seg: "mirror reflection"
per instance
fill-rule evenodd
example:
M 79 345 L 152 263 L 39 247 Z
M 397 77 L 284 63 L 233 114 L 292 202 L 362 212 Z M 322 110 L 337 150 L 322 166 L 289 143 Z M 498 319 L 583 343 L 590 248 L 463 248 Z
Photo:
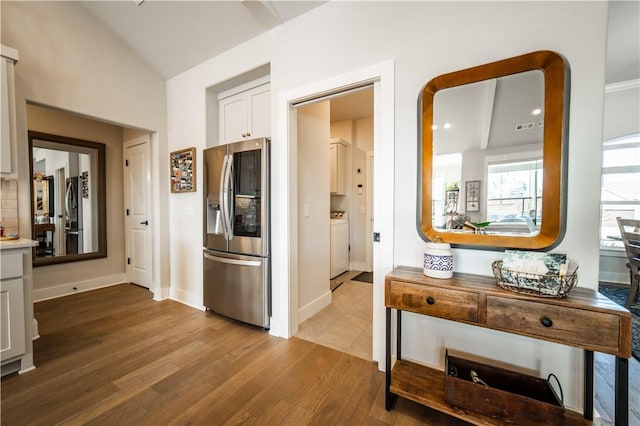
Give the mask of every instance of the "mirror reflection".
M 549 51 L 539 51 L 438 76 L 429 81 L 422 90 L 422 130 L 418 218 L 420 235 L 429 242 L 439 237 L 451 244 L 505 248 L 536 249 L 549 248 L 560 242 L 564 232 L 566 179 L 566 136 L 568 109 L 569 67 L 562 55 Z
M 433 118 L 433 155 L 432 196 L 433 202 L 432 221 L 434 228 L 446 232 L 464 231 L 489 234 L 512 234 L 533 235 L 539 231 L 541 223 L 543 159 L 544 76 L 540 69 L 440 90 L 434 95 Z
M 32 184 L 33 238 L 39 243 L 34 252 L 34 265 L 57 263 L 88 259 L 106 256 L 104 155 L 106 146 L 100 143 L 29 131 L 29 136 L 33 185 Z

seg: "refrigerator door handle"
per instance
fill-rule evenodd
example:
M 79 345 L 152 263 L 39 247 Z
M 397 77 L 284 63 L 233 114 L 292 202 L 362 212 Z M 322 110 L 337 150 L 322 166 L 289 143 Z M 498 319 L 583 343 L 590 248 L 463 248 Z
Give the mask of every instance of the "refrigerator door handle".
M 228 161 L 228 155 L 225 154 L 223 161 L 222 170 L 220 177 L 219 196 L 221 211 L 221 215 L 222 228 L 225 240 L 229 240 L 228 234 L 227 232 L 228 228 L 227 223 L 227 209 L 226 186 L 226 182 L 225 178 Z
M 222 160 L 222 170 L 220 173 L 220 186 L 218 189 L 218 195 L 220 202 L 220 209 L 222 214 L 220 216 L 220 220 L 222 223 L 222 232 L 226 241 L 227 237 L 227 225 L 225 221 L 227 217 L 224 212 L 226 211 L 226 207 L 224 205 L 224 173 L 227 166 L 227 153 Z
M 261 261 L 247 261 L 243 260 L 226 258 L 215 256 L 205 253 L 204 252 L 204 257 L 209 260 L 217 261 L 218 262 L 237 265 L 246 266 L 261 266 Z
M 233 154 L 228 154 L 226 157 L 225 166 L 223 172 L 223 179 L 224 197 L 225 203 L 223 213 L 226 216 L 223 222 L 226 224 L 225 233 L 226 240 L 231 240 L 233 237 L 233 231 L 231 209 L 231 203 L 230 196 L 233 192 L 232 167 L 233 163 Z

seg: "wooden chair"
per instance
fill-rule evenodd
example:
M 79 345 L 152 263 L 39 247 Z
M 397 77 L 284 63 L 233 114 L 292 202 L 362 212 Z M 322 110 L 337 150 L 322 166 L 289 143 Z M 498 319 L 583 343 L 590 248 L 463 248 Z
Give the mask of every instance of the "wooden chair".
M 628 260 L 627 266 L 630 270 L 630 290 L 629 295 L 625 303 L 625 307 L 629 308 L 632 304 L 636 302 L 638 294 L 640 281 L 640 220 L 636 219 L 625 219 L 618 217 L 617 220 L 621 236 L 626 252 Z

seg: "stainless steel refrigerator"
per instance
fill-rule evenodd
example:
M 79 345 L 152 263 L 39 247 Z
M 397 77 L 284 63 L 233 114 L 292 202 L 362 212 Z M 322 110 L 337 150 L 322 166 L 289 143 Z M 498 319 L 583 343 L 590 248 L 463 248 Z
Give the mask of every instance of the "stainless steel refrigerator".
M 218 146 L 204 150 L 204 260 L 204 286 L 203 291 L 205 307 L 219 314 L 268 329 L 271 312 L 269 190 L 269 139 L 262 138 Z
M 80 185 L 80 180 L 78 176 L 74 176 L 66 179 L 65 197 L 65 238 L 66 254 L 80 254 L 84 252 L 83 247 L 83 218 L 82 197 Z

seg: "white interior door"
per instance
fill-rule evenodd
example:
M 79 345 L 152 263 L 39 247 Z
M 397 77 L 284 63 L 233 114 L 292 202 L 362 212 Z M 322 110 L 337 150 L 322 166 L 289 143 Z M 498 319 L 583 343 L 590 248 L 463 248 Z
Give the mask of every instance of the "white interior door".
M 125 205 L 125 231 L 126 273 L 128 282 L 133 283 L 149 288 L 152 281 L 152 229 L 149 221 L 151 217 L 150 212 L 150 135 L 145 136 L 124 142 L 124 183 Z

